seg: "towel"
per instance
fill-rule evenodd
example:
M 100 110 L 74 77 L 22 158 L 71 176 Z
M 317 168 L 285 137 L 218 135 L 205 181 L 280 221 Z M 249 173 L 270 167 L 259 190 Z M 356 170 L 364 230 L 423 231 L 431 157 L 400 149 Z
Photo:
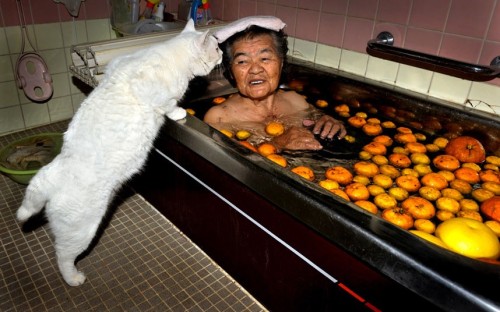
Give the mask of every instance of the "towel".
M 214 35 L 217 39 L 219 43 L 223 42 L 233 35 L 239 32 L 244 30 L 251 25 L 255 25 L 263 28 L 270 29 L 275 31 L 279 31 L 285 27 L 286 25 L 282 20 L 276 17 L 272 16 L 250 16 L 235 21 L 220 29 L 215 32 Z

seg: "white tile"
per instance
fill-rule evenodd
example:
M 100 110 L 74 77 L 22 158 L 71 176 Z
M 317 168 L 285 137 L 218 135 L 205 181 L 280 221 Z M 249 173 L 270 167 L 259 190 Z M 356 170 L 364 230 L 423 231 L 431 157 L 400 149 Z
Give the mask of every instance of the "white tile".
M 7 37 L 5 32 L 5 28 L 0 28 L 0 55 L 2 55 L 9 54 L 9 50 L 8 46 Z
M 339 68 L 340 70 L 355 74 L 360 76 L 364 76 L 366 72 L 368 60 L 368 55 L 361 53 L 347 50 L 343 50 L 341 54 Z
M 395 84 L 399 66 L 399 64 L 397 63 L 374 57 L 368 56 L 368 64 L 366 73 L 366 77 L 374 80 L 390 84 Z
M 51 122 L 54 122 L 68 119 L 73 116 L 73 109 L 71 96 L 66 96 L 64 97 L 52 98 L 48 103 L 50 118 Z
M 10 56 L 8 55 L 4 55 L 0 56 L 0 82 L 11 81 L 15 79 L 14 68 L 14 64 L 13 64 Z
M 44 50 L 39 52 L 40 56 L 43 58 L 46 63 L 49 70 L 49 73 L 53 74 L 66 72 L 68 71 L 68 67 L 66 63 L 66 60 L 64 48 L 60 48 L 58 49 Z
M 61 26 L 63 37 L 64 46 L 67 47 L 74 45 L 83 43 L 88 42 L 86 25 L 85 21 L 72 21 L 66 22 L 61 23 Z
M 10 81 L 2 82 L 0 84 L 0 95 L 1 93 L 0 102 L 0 107 L 7 107 L 12 106 L 19 105 L 20 101 L 18 97 L 18 93 L 17 91 L 18 89 L 16 84 L 14 80 Z
M 428 93 L 433 72 L 426 70 L 402 64 L 399 66 L 398 75 L 396 81 L 396 85 L 400 87 L 404 88 L 421 93 L 426 94 Z
M 19 105 L 11 107 L 5 108 L 0 108 L 0 134 L 21 130 L 25 128 L 22 114 L 21 107 Z
M 99 19 L 97 20 L 86 20 L 86 25 L 88 40 L 90 42 L 96 41 L 107 40 L 111 39 L 109 24 L 110 24 L 109 19 Z
M 333 68 L 338 69 L 340 63 L 341 49 L 334 47 L 322 44 L 317 44 L 317 48 L 316 52 L 315 63 L 329 67 Z
M 4 28 L 5 32 L 6 40 L 8 45 L 9 51 L 12 54 L 16 54 L 20 53 L 22 44 L 21 29 L 19 26 L 14 26 L 12 27 L 8 27 Z M 27 49 L 24 51 L 28 51 Z
M 314 62 L 316 51 L 316 44 L 313 42 L 308 41 L 296 38 L 294 44 L 292 54 L 292 56 L 297 58 L 300 59 L 312 62 Z
M 72 94 L 72 100 L 73 110 L 76 114 L 77 111 L 80 107 L 82 103 L 87 97 L 85 94 L 81 93 L 79 94 Z
M 476 108 L 479 109 L 500 115 L 500 87 L 486 83 L 477 82 L 473 82 L 468 98 L 472 101 Z M 479 103 L 481 101 L 487 104 Z
M 50 123 L 50 121 L 48 109 L 48 105 L 45 103 L 41 104 L 33 103 L 30 103 L 21 105 L 24 117 L 26 127 L 32 127 L 46 124 Z
M 429 95 L 441 99 L 457 103 L 464 103 L 471 87 L 472 82 L 470 81 L 438 73 L 434 73 L 429 91 Z
M 63 40 L 61 28 L 60 23 L 50 23 L 46 24 L 36 24 L 35 27 L 36 38 L 37 40 L 38 50 L 44 50 L 62 48 L 63 46 Z
M 69 79 L 69 75 L 66 71 L 65 73 L 53 74 L 52 75 L 54 93 L 53 94 L 53 98 L 70 95 Z

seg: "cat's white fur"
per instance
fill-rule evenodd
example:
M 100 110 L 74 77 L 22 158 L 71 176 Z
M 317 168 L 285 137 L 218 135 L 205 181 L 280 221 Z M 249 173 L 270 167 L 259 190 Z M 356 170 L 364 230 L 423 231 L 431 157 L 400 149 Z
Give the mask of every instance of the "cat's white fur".
M 82 104 L 70 123 L 64 135 L 64 143 L 60 154 L 34 176 L 27 188 L 24 200 L 17 212 L 17 219 L 22 223 L 44 208 L 53 235 L 59 269 L 65 281 L 72 286 L 82 285 L 86 276 L 75 267 L 75 258 L 88 248 L 115 193 L 123 183 L 142 168 L 156 136 L 165 119 L 165 115 L 174 120 L 186 117 L 186 111 L 176 105 L 187 90 L 189 81 L 195 76 L 207 75 L 221 60 L 222 53 L 218 48 L 216 39 L 207 32 L 197 32 L 191 19 L 180 34 L 167 41 L 115 59 L 107 67 L 106 76 Z

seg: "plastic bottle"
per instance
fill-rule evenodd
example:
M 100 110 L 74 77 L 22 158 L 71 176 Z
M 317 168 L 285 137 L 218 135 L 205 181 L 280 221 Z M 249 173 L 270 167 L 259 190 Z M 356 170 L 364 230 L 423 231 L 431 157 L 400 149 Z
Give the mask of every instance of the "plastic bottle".
M 157 9 L 154 15 L 154 20 L 157 22 L 162 22 L 164 18 L 164 12 L 165 4 L 162 2 L 161 1 L 158 5 Z
M 130 2 L 130 3 L 131 23 L 134 24 L 138 22 L 139 14 L 139 0 L 129 0 Z

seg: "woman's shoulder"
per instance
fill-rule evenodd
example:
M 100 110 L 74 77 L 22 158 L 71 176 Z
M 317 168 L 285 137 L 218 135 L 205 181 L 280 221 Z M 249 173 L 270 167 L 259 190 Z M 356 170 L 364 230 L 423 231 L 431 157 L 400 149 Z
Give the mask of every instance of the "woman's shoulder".
M 295 107 L 308 107 L 309 105 L 306 100 L 304 96 L 292 90 L 293 91 L 280 91 L 282 94 L 282 98 L 288 102 Z

